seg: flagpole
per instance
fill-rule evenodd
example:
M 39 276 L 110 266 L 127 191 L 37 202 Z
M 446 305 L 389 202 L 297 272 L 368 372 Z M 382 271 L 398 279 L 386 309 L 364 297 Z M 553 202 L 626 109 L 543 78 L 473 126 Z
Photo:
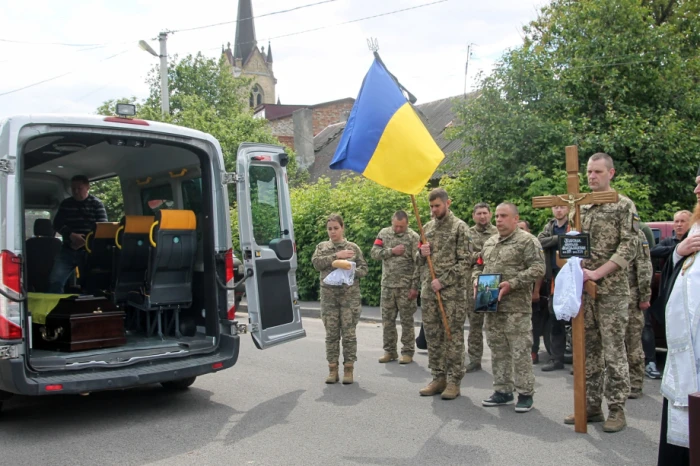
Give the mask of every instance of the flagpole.
M 451 340 L 451 334 L 448 322 L 439 290 L 436 294 L 439 308 L 448 341 Z M 414 195 L 410 195 L 415 215 L 419 229 L 421 240 L 424 244 L 427 243 L 417 205 Z M 436 276 L 430 255 L 426 257 L 432 279 L 435 280 Z

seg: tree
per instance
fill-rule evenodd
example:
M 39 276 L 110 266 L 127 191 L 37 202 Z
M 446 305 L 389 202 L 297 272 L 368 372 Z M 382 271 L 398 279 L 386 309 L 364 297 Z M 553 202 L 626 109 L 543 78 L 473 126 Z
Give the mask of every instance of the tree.
M 537 170 L 547 179 L 564 168 L 564 146 L 578 144 L 583 166 L 588 156 L 601 150 L 614 158 L 618 173 L 649 187 L 650 212 L 675 205 L 691 206 L 694 202 L 689 188 L 700 160 L 700 88 L 697 83 L 700 73 L 700 0 L 555 0 L 542 9 L 538 18 L 525 27 L 523 44 L 505 54 L 490 76 L 481 76 L 477 98 L 459 102 L 456 109 L 461 122 L 452 132 L 452 136 L 463 140 L 466 148 L 463 156 L 469 157 L 469 168 L 461 177 L 470 198 L 497 201 L 521 196 L 533 181 L 527 176 Z

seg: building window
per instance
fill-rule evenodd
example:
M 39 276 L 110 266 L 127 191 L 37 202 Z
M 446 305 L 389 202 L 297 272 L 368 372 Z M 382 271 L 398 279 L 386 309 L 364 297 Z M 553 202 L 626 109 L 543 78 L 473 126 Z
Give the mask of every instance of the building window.
M 249 105 L 252 107 L 257 107 L 263 103 L 263 92 L 259 85 L 255 84 L 252 89 L 250 94 L 249 101 Z

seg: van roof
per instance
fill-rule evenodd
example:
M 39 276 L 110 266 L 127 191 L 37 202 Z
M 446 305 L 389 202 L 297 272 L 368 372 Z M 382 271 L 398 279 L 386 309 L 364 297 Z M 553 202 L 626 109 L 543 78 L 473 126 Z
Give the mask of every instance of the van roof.
M 53 125 L 86 126 L 109 128 L 127 129 L 134 131 L 142 131 L 148 133 L 155 133 L 166 134 L 183 137 L 182 136 L 198 139 L 203 139 L 213 143 L 218 147 L 218 142 L 212 135 L 193 129 L 182 126 L 148 120 L 140 120 L 147 122 L 149 125 L 142 125 L 132 124 L 110 121 L 105 121 L 106 118 L 114 118 L 114 116 L 79 114 L 31 114 L 27 115 L 17 115 L 8 117 L 0 121 L 0 126 L 9 123 L 13 126 L 16 123 L 22 126 L 26 124 L 44 124 Z

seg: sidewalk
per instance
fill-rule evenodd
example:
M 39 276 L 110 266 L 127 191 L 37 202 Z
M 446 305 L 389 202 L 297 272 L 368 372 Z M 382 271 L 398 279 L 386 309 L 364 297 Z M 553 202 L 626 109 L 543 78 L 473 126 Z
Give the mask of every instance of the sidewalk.
M 302 318 L 320 318 L 320 302 L 316 301 L 299 301 Z M 361 321 L 382 323 L 381 311 L 381 307 L 371 306 L 362 306 L 362 310 L 360 318 Z M 419 306 L 414 316 L 414 322 L 416 327 L 420 327 L 422 324 L 422 316 L 421 309 Z M 247 313 L 247 303 L 244 296 L 237 310 L 237 314 L 242 313 Z M 464 327 L 465 331 L 469 329 L 469 322 L 466 318 Z

